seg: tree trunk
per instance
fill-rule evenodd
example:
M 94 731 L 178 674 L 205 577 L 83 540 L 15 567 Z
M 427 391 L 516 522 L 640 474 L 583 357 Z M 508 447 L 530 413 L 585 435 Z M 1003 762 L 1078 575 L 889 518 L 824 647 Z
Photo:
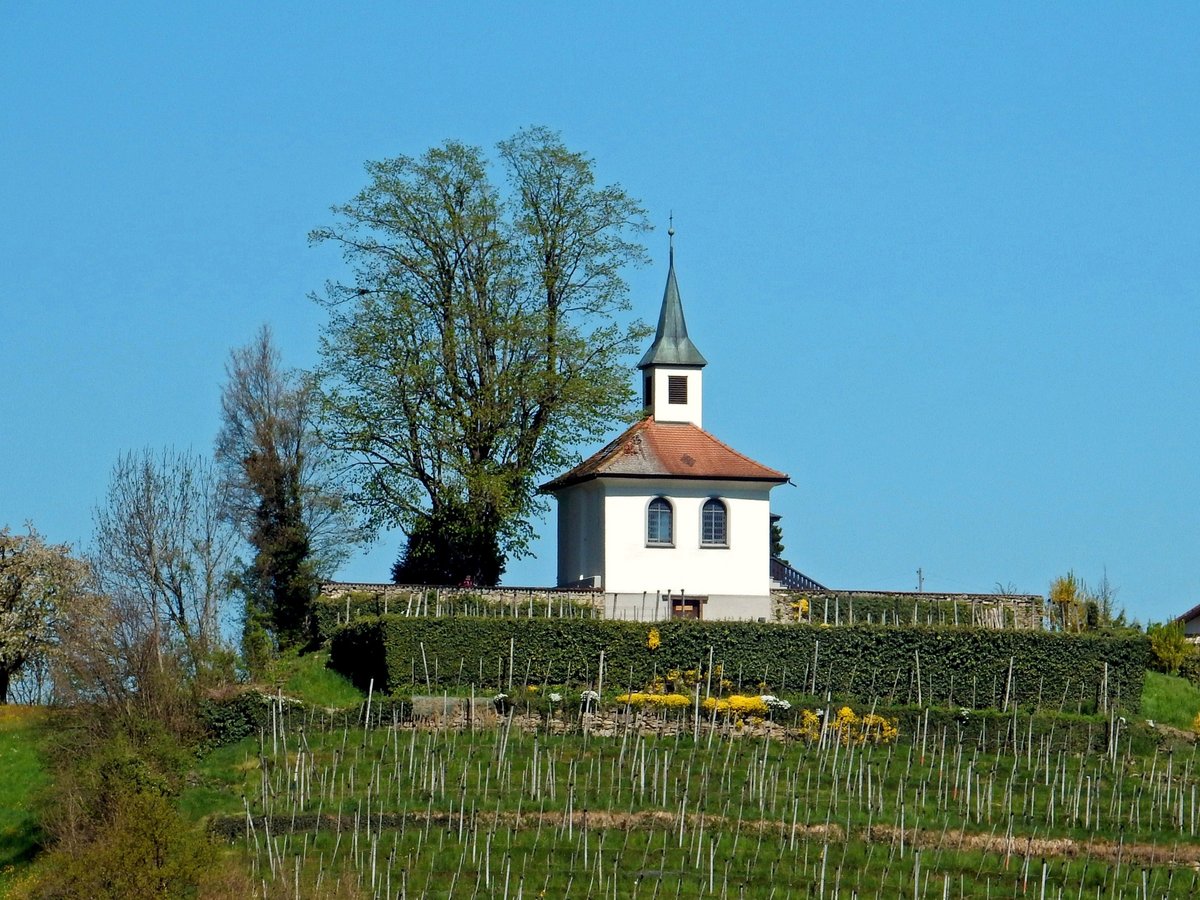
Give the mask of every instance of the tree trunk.
M 8 703 L 8 698 L 11 674 L 8 669 L 0 669 L 0 705 L 4 705 Z

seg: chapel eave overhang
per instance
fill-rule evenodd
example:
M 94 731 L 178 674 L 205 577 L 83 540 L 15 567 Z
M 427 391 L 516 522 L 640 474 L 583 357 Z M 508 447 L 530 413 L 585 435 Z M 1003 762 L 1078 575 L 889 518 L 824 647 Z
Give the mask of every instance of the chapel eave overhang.
M 604 480 L 660 480 L 667 479 L 683 481 L 734 482 L 784 484 L 790 479 L 786 476 L 772 478 L 737 476 L 689 475 L 624 474 L 602 473 L 592 473 L 572 479 L 560 478 L 539 486 L 539 491 L 545 493 L 553 493 L 564 488 L 591 481 Z
M 550 493 L 584 482 L 601 478 L 619 479 L 748 482 L 782 484 L 789 480 L 786 474 L 763 465 L 736 451 L 692 423 L 659 422 L 648 416 L 636 423 L 599 451 L 566 473 L 542 485 L 540 491 Z

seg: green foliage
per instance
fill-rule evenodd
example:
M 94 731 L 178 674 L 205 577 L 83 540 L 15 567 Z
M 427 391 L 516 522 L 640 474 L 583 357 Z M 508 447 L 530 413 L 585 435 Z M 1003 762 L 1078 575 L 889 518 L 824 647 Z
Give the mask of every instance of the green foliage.
M 57 898 L 111 898 L 117 900 L 128 898 L 185 898 L 197 895 L 216 859 L 216 848 L 202 833 L 184 821 L 168 797 L 155 791 L 131 788 L 113 793 L 108 799 L 110 804 L 94 838 L 74 852 L 54 851 L 43 870 L 46 874 L 43 881 L 31 892 L 34 897 Z
M 275 649 L 274 642 L 270 629 L 270 617 L 257 597 L 244 595 L 244 604 L 241 644 L 241 662 L 244 670 L 251 681 L 259 681 L 266 677 L 274 657 Z
M 439 585 L 456 584 L 469 577 L 471 584 L 495 585 L 505 569 L 505 555 L 500 547 L 499 536 L 502 525 L 493 511 L 470 515 L 461 501 L 449 500 L 434 508 L 427 517 L 419 518 L 411 528 L 404 550 L 392 569 L 392 581 L 398 584 Z
M 311 712 L 330 709 L 358 709 L 366 697 L 351 682 L 327 666 L 328 652 L 299 653 L 292 651 L 280 655 L 270 665 L 270 674 L 278 687 L 276 695 L 250 688 L 223 696 L 207 698 L 199 703 L 198 715 L 204 731 L 203 745 L 208 748 L 222 747 L 259 734 L 260 730 L 269 727 L 271 705 L 280 695 L 286 705 L 300 707 Z
M 782 542 L 782 528 L 778 519 L 772 518 L 770 529 L 771 557 L 786 562 L 783 557 L 786 548 Z
M 41 821 L 52 842 L 50 851 L 34 870 L 32 883 L 23 888 L 30 897 L 186 897 L 196 895 L 214 863 L 215 851 L 203 833 L 183 820 L 174 805 L 192 757 L 188 747 L 158 722 L 142 716 L 107 717 L 103 710 L 78 708 L 63 716 L 54 734 L 54 779 L 40 802 Z
M 1182 623 L 1176 620 L 1164 623 L 1150 625 L 1147 631 L 1151 649 L 1154 668 L 1169 675 L 1178 675 L 1187 662 L 1196 656 L 1196 650 L 1186 637 Z
M 247 539 L 255 549 L 254 560 L 242 576 L 248 618 L 256 625 L 266 622 L 281 647 L 301 646 L 311 639 L 310 605 L 318 590 L 318 581 L 314 573 L 307 528 L 304 522 L 298 473 L 277 460 L 268 463 L 252 459 L 246 466 L 261 497 Z
M 1058 704 L 1064 696 L 1082 698 L 1084 709 L 1094 709 L 1107 663 L 1109 700 L 1133 711 L 1139 705 L 1149 652 L 1145 637 L 1133 635 L 1069 635 L 1032 631 L 922 627 L 898 629 L 868 626 L 833 628 L 739 622 L 657 622 L 662 644 L 652 653 L 647 647 L 648 625 L 610 620 L 450 618 L 414 618 L 387 616 L 355 621 L 335 634 L 331 647 L 331 664 L 361 687 L 374 677 L 377 689 L 396 690 L 413 684 L 443 687 L 472 683 L 502 687 L 508 683 L 510 664 L 516 681 L 528 670 L 538 682 L 595 685 L 600 652 L 604 650 L 607 678 L 623 687 L 646 685 L 660 671 L 706 667 L 711 654 L 729 678 L 736 671 L 745 683 L 767 682 L 780 691 L 813 685 L 818 691 L 865 697 L 887 695 L 907 702 L 958 703 L 978 708 L 1012 704 Z
M 1061 712 L 1051 708 L 1040 708 L 1030 713 L 1005 712 L 995 709 L 971 709 L 964 715 L 961 709 L 942 707 L 927 708 L 879 706 L 876 711 L 887 718 L 897 718 L 902 734 L 919 734 L 927 723 L 935 734 L 944 729 L 955 736 L 955 740 L 971 744 L 982 741 L 989 735 L 1003 743 L 1013 739 L 1013 729 L 1019 729 L 1021 741 L 1053 743 L 1068 752 L 1081 754 L 1104 753 L 1108 749 L 1111 721 L 1103 714 L 1082 714 L 1071 711 Z M 1122 732 L 1130 750 L 1139 754 L 1153 753 L 1159 742 L 1157 734 L 1144 723 L 1125 723 Z
M 258 734 L 260 729 L 268 725 L 271 698 L 253 689 L 239 692 L 231 696 L 215 699 L 206 699 L 199 705 L 199 717 L 204 729 L 206 747 L 219 747 L 234 743 L 246 737 Z
M 337 629 L 350 620 L 370 615 L 381 615 L 385 613 L 383 593 L 370 592 L 352 592 L 347 595 L 335 598 L 320 596 L 313 603 L 313 616 L 318 641 L 323 644 L 329 640 Z
M 226 512 L 255 553 L 238 578 L 245 603 L 244 643 L 250 652 L 250 667 L 257 665 L 264 645 L 263 630 L 269 630 L 274 642 L 284 647 L 303 645 L 311 638 L 309 607 L 318 590 L 320 568 L 331 569 L 355 538 L 339 493 L 330 484 L 328 454 L 317 440 L 311 422 L 316 403 L 311 384 L 305 378 L 284 369 L 268 328 L 264 326 L 250 345 L 232 351 L 221 396 L 222 426 L 216 441 L 216 456 L 226 490 Z M 320 533 L 344 538 L 336 549 Z
M 411 566 L 424 565 L 432 549 L 453 547 L 441 581 L 456 585 L 469 576 L 489 584 L 500 571 L 495 555 L 523 554 L 530 536 L 529 518 L 539 509 L 538 480 L 567 466 L 577 445 L 600 437 L 614 421 L 631 412 L 632 394 L 626 359 L 648 332 L 642 325 L 626 323 L 629 306 L 622 269 L 644 260 L 644 248 L 629 237 L 647 228 L 644 210 L 617 185 L 597 185 L 592 160 L 567 148 L 552 130 L 526 128 L 497 146 L 507 184 L 498 187 L 489 177 L 489 161 L 482 150 L 452 140 L 417 157 L 404 156 L 368 163 L 369 185 L 336 211 L 336 224 L 314 231 L 311 239 L 339 244 L 355 277 L 353 284 L 332 284 L 322 300 L 332 315 L 324 334 L 320 375 L 326 438 L 350 459 L 358 499 L 376 524 L 401 526 L 415 542 Z M 448 526 L 457 532 L 447 537 L 434 535 Z

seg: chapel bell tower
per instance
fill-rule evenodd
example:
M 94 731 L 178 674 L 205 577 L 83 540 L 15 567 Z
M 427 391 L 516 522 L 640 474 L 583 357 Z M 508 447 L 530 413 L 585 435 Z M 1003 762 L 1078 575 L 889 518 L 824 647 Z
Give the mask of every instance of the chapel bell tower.
M 657 423 L 690 423 L 702 429 L 702 370 L 706 365 L 705 359 L 688 336 L 674 269 L 673 250 L 674 228 L 667 229 L 671 240 L 669 271 L 654 341 L 637 366 L 642 374 L 643 406 Z

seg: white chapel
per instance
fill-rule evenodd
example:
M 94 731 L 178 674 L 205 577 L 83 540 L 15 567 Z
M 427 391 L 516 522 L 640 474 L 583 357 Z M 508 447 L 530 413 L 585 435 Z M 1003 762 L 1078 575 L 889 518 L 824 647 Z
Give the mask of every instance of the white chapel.
M 589 587 L 605 591 L 607 615 L 635 619 L 686 617 L 713 619 L 753 619 L 771 616 L 770 491 L 789 477 L 746 457 L 702 429 L 703 373 L 707 361 L 689 338 L 676 279 L 672 246 L 665 290 L 654 341 L 639 363 L 645 416 L 589 459 L 541 487 L 556 497 L 558 508 L 558 587 Z

